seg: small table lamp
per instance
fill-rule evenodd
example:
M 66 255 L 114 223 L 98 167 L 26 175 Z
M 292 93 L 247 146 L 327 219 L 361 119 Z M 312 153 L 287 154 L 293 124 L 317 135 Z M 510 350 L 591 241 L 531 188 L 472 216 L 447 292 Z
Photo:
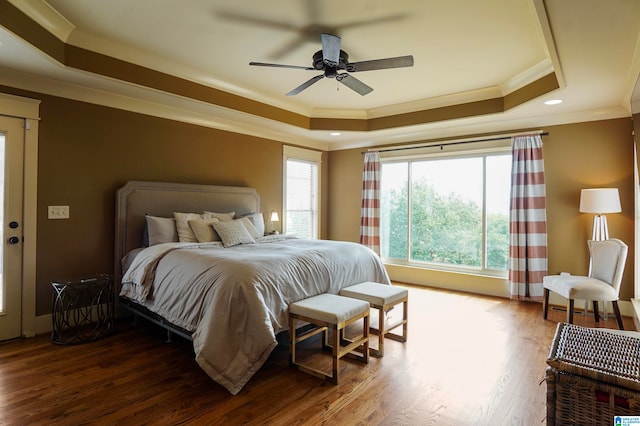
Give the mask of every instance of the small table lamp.
M 271 226 L 272 229 L 271 234 L 278 234 L 278 230 L 273 228 L 276 226 L 273 224 L 279 222 L 279 216 L 277 212 L 275 211 L 274 210 L 271 214 L 270 218 Z
M 594 213 L 592 240 L 596 241 L 600 241 L 609 239 L 607 221 L 605 213 L 617 213 L 621 212 L 621 206 L 619 196 L 618 188 L 598 188 L 596 189 L 582 189 L 581 194 L 579 211 L 583 213 Z

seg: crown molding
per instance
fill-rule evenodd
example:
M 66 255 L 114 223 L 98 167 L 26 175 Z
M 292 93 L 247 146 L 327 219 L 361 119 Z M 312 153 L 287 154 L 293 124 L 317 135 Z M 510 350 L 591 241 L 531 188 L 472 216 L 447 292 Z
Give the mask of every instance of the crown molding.
M 53 8 L 45 0 L 6 0 L 52 34 L 65 43 L 76 28 L 76 27 Z
M 328 150 L 328 142 L 315 138 L 312 132 L 295 126 L 207 103 L 113 80 L 95 82 L 96 88 L 43 77 L 21 71 L 0 68 L 0 84 L 28 91 L 114 108 L 216 129 L 322 150 Z M 317 137 L 325 134 L 316 133 Z

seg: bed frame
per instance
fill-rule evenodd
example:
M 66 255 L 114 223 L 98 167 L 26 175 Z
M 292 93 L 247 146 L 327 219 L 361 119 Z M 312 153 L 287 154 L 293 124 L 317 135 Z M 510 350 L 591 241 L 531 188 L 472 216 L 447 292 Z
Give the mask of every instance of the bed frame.
M 116 192 L 114 273 L 115 295 L 119 294 L 122 275 L 121 259 L 130 251 L 142 246 L 142 241 L 145 224 L 145 214 L 162 217 L 173 217 L 173 212 L 201 212 L 205 210 L 223 213 L 233 211 L 238 215 L 260 212 L 260 197 L 254 188 L 243 187 L 142 181 L 130 181 Z M 137 303 L 118 297 L 115 304 L 118 309 L 122 307 L 168 330 L 168 341 L 174 333 L 191 340 L 191 333 L 171 323 Z

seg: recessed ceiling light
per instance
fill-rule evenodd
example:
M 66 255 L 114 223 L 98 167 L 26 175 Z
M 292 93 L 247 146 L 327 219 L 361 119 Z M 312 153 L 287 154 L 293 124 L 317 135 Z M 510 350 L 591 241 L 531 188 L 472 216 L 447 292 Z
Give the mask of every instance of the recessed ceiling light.
M 342 134 L 339 132 L 332 132 L 331 131 L 330 136 L 339 136 Z
M 559 99 L 551 99 L 553 100 L 548 100 L 543 103 L 546 105 L 555 105 L 559 104 L 563 102 L 563 100 Z

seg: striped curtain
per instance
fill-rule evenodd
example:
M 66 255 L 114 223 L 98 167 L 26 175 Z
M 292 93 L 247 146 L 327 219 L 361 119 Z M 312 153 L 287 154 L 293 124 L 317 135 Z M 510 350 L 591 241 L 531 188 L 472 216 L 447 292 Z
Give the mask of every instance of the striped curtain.
M 513 137 L 510 219 L 510 246 L 509 277 L 510 295 L 511 299 L 526 300 L 542 300 L 543 292 L 543 276 L 547 274 L 547 237 L 546 214 L 546 193 L 544 175 L 544 168 L 541 135 L 536 135 Z
M 362 185 L 361 219 L 360 228 L 360 243 L 370 248 L 378 254 L 380 254 L 380 178 L 380 158 L 378 151 L 365 152 Z

